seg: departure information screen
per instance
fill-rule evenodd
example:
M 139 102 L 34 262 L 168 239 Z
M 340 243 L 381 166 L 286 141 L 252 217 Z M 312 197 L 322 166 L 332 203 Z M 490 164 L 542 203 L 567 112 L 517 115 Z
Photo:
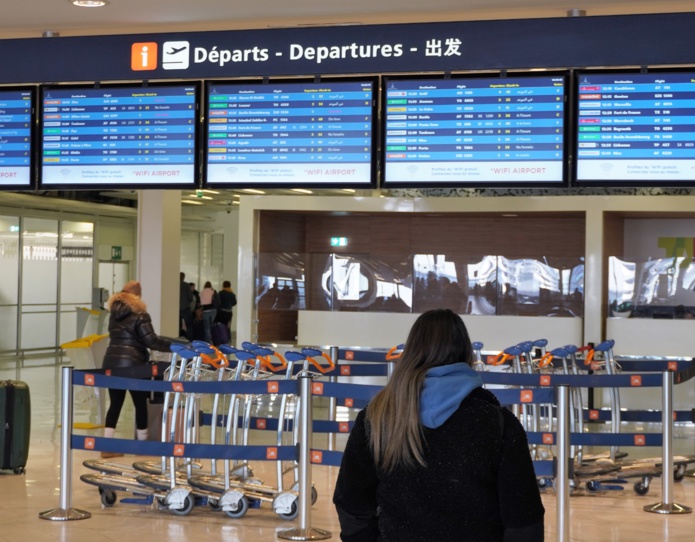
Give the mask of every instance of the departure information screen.
M 369 186 L 373 180 L 374 81 L 332 82 L 316 83 L 280 83 L 232 85 L 211 84 L 208 89 L 207 185 L 264 186 Z
M 640 183 L 695 182 L 695 73 L 672 73 L 614 74 L 582 74 L 578 76 L 577 169 L 577 182 L 616 182 L 620 184 Z
M 415 80 L 387 80 L 386 85 L 384 185 L 405 186 L 496 184 L 548 184 L 564 182 L 565 76 L 548 77 L 510 77 L 506 78 Z
M 180 86 L 116 87 L 69 89 L 45 89 L 42 101 L 42 158 L 41 185 L 48 185 L 133 185 L 138 186 L 195 185 L 197 106 L 197 87 L 193 85 Z
M 31 187 L 31 158 L 32 92 L 28 90 L 0 90 L 0 188 L 7 187 Z

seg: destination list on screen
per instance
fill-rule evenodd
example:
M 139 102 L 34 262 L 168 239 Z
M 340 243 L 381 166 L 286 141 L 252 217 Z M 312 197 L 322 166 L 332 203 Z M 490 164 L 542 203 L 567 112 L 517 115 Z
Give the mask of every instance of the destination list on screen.
M 579 76 L 578 89 L 577 181 L 623 181 L 627 182 L 668 181 L 695 181 L 695 73 L 689 73 L 615 74 L 583 74 Z
M 43 98 L 42 121 L 42 185 L 99 185 L 104 184 L 125 185 L 194 184 L 195 175 L 196 86 L 167 86 L 163 87 L 65 89 L 45 89 Z
M 31 186 L 31 133 L 32 103 L 31 92 L 23 90 L 1 90 L 0 95 L 0 186 Z
M 207 184 L 280 185 L 370 185 L 372 178 L 373 82 L 323 82 L 317 83 L 275 83 L 252 85 L 210 85 L 208 92 L 208 121 Z
M 559 183 L 563 181 L 564 122 L 565 116 L 565 77 L 552 77 L 416 80 L 388 80 L 386 86 L 385 183 L 424 186 L 437 183 L 449 184 L 540 183 Z

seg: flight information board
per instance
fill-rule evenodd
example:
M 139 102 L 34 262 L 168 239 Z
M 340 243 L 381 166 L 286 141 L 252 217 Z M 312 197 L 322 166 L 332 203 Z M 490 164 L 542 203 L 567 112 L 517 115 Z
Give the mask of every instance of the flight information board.
M 33 105 L 32 100 L 33 90 L 0 90 L 0 189 L 7 188 L 15 189 L 24 187 L 31 188 L 31 165 L 32 117 Z
M 374 178 L 373 142 L 374 124 L 374 80 L 369 81 L 273 82 L 266 84 L 209 84 L 208 89 L 208 122 L 206 186 L 250 187 L 370 187 Z
M 385 105 L 384 186 L 418 187 L 468 185 L 508 186 L 521 185 L 560 185 L 566 180 L 564 162 L 566 83 L 563 75 L 548 77 L 510 77 L 422 80 L 388 79 L 385 85 Z
M 678 184 L 695 182 L 695 73 L 627 73 L 582 74 L 578 76 L 578 104 L 576 164 L 576 182 L 591 184 Z
M 197 107 L 197 85 L 189 85 L 85 88 L 46 88 L 43 93 L 41 115 L 42 125 L 41 186 L 46 187 L 131 186 L 138 187 L 195 186 Z

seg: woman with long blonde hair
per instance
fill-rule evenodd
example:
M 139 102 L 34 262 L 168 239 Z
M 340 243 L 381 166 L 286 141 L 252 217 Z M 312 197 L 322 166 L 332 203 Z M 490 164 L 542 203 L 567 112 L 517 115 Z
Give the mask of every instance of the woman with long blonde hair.
M 470 338 L 461 318 L 449 309 L 437 309 L 422 314 L 413 325 L 390 381 L 358 416 L 346 446 L 333 498 L 341 524 L 341 540 L 348 542 L 418 542 L 446 540 L 481 542 L 537 542 L 543 540 L 543 508 L 523 427 L 509 410 L 501 407 L 492 393 L 482 388 L 480 376 L 471 368 L 472 350 Z

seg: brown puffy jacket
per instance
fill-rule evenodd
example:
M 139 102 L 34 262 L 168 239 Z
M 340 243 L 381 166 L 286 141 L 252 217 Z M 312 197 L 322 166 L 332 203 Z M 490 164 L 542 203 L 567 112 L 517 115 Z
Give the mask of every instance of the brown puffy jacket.
M 110 341 L 103 362 L 103 368 L 120 368 L 144 364 L 149 361 L 149 349 L 161 351 L 169 351 L 171 341 L 158 337 L 153 328 L 150 316 L 147 312 L 145 303 L 138 297 L 128 292 L 121 292 L 112 296 L 108 303 L 110 312 L 109 329 Z

